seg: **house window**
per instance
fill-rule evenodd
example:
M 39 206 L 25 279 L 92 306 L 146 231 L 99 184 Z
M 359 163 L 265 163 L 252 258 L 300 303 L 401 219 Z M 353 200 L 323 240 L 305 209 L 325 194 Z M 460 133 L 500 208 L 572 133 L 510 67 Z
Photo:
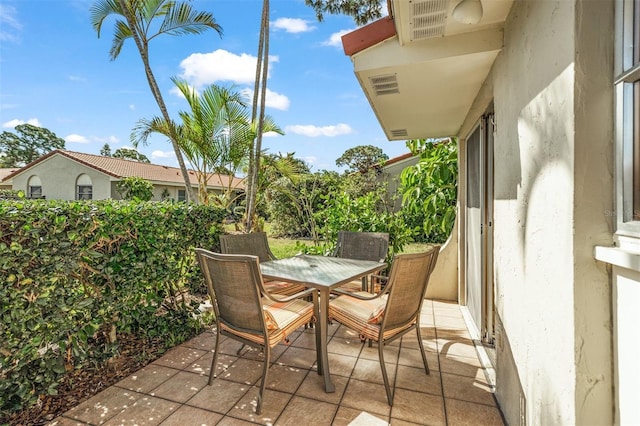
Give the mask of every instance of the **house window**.
M 91 179 L 87 174 L 82 174 L 77 178 L 76 185 L 76 200 L 93 200 L 93 188 Z
M 29 198 L 41 198 L 42 196 L 42 187 L 40 186 L 29 186 Z
M 82 185 L 78 185 L 77 188 L 77 199 L 80 200 L 90 200 L 93 198 L 92 195 L 92 186 Z
M 186 201 L 186 190 L 182 189 L 179 189 L 178 192 L 178 200 L 179 202 L 183 202 Z
M 640 237 L 640 0 L 618 0 L 616 12 L 616 54 L 614 84 L 616 105 L 616 119 L 617 175 L 616 205 L 617 227 L 618 232 L 629 233 Z
M 43 194 L 41 181 L 38 176 L 31 176 L 28 181 L 28 186 L 27 190 L 28 198 L 42 198 Z

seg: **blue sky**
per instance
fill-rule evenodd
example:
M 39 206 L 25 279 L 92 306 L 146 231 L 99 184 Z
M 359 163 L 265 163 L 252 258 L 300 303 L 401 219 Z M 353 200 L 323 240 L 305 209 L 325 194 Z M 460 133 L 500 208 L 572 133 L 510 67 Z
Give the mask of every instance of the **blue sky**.
M 15 125 L 26 122 L 49 129 L 64 139 L 68 150 L 98 154 L 103 144 L 108 143 L 113 151 L 121 147 L 131 147 L 129 136 L 138 119 L 161 115 L 147 84 L 141 60 L 133 41 L 128 39 L 116 61 L 110 61 L 109 56 L 115 18 L 105 21 L 100 39 L 90 25 L 89 9 L 94 0 L 0 0 L 0 130 L 13 131 Z M 339 170 L 334 161 L 349 148 L 359 145 L 376 145 L 391 158 L 409 151 L 403 142 L 388 142 L 355 77 L 350 59 L 343 52 L 339 36 L 355 28 L 353 21 L 345 16 L 326 16 L 324 23 L 318 22 L 312 9 L 304 5 L 304 0 L 271 0 L 270 68 L 266 110 L 287 135 L 264 138 L 263 145 L 270 153 L 295 152 L 295 156 L 306 161 L 313 170 Z M 184 78 L 198 89 L 213 83 L 252 92 L 262 2 L 258 0 L 194 0 L 195 9 L 211 11 L 223 29 L 222 39 L 212 30 L 203 34 L 176 37 L 164 36 L 152 41 L 150 47 L 151 64 L 171 115 L 176 118 L 179 111 L 187 108 L 185 101 L 176 94 L 170 78 L 175 75 Z M 171 145 L 163 136 L 153 136 L 148 146 L 138 147 L 153 163 L 177 166 Z

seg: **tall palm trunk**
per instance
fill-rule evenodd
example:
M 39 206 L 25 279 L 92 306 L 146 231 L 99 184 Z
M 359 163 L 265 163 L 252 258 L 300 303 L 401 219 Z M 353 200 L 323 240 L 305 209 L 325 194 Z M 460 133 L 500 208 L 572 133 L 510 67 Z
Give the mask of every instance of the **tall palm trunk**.
M 152 71 L 149 63 L 148 52 L 148 44 L 142 41 L 139 35 L 141 30 L 133 14 L 133 10 L 126 0 L 118 0 L 128 24 L 131 29 L 132 35 L 138 49 L 143 62 L 148 83 L 154 97 L 161 111 L 163 117 L 167 123 L 171 121 L 167 108 Z M 183 177 L 188 198 L 190 202 L 197 202 L 198 198 L 194 195 L 185 163 L 177 141 L 177 136 L 172 129 L 170 137 L 171 143 Z
M 263 5 L 256 71 L 253 102 L 252 109 L 252 123 L 256 123 L 257 117 L 257 133 L 256 138 L 251 148 L 249 158 L 249 175 L 246 220 L 246 228 L 247 232 L 251 232 L 253 225 L 253 219 L 256 209 L 258 173 L 259 175 L 263 127 L 266 99 L 266 90 L 268 71 L 269 39 L 269 0 L 263 0 Z

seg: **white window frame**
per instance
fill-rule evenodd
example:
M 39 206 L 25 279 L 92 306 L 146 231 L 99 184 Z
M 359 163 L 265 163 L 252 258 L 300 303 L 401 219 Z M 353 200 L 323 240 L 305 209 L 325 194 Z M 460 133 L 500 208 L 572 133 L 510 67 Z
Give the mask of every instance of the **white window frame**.
M 186 189 L 178 189 L 178 191 L 177 200 L 180 202 L 186 202 L 187 200 L 187 196 Z
M 616 171 L 616 233 L 618 237 L 624 236 L 640 238 L 640 212 L 636 211 L 634 216 L 634 195 L 637 206 L 640 199 L 640 186 L 637 182 L 634 189 L 634 169 L 640 168 L 640 161 L 636 159 L 634 165 L 634 144 L 638 137 L 639 130 L 637 115 L 640 111 L 634 111 L 634 88 L 634 84 L 640 84 L 640 62 L 638 57 L 634 58 L 634 48 L 639 49 L 634 43 L 634 6 L 640 8 L 640 0 L 616 0 L 616 19 L 615 23 L 616 39 L 615 49 L 616 53 L 614 73 L 615 113 Z M 640 24 L 635 21 L 635 27 Z M 640 15 L 636 10 L 636 17 Z

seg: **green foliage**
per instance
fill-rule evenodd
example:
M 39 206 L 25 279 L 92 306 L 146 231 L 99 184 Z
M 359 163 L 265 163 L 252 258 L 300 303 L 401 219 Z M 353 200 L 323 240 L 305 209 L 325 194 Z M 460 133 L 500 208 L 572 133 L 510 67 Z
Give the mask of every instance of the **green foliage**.
M 5 131 L 0 134 L 0 167 L 8 168 L 13 167 L 21 167 L 56 149 L 65 149 L 65 140 L 58 137 L 54 133 L 47 129 L 27 124 L 20 124 L 15 127 L 16 132 L 20 135 Z
M 457 145 L 455 140 L 448 139 L 444 141 L 418 140 L 407 141 L 407 145 L 413 153 L 420 155 L 420 160 L 416 165 L 406 168 L 401 175 L 401 190 L 403 194 L 402 211 L 407 226 L 413 230 L 413 236 L 416 241 L 439 243 L 446 241 L 452 229 L 456 215 L 457 185 L 458 170 L 457 157 Z
M 118 158 L 131 160 L 144 163 L 150 163 L 150 160 L 143 154 L 139 152 L 135 149 L 125 148 L 118 148 L 111 156 L 115 158 Z M 102 156 L 102 152 L 106 151 L 104 146 L 101 151 Z M 109 148 L 109 152 L 111 151 L 107 144 L 105 148 Z
M 134 176 L 123 178 L 123 179 L 116 184 L 116 188 L 119 194 L 126 200 L 149 201 L 153 198 L 153 184 L 150 182 L 142 178 Z
M 7 199 L 20 199 L 25 198 L 25 194 L 23 190 L 18 190 L 0 189 L 0 200 Z
M 378 0 L 305 0 L 305 4 L 312 7 L 316 13 L 317 18 L 321 23 L 324 19 L 324 13 L 335 14 L 343 14 L 352 17 L 357 26 L 362 26 L 374 20 L 382 17 L 382 2 Z
M 194 247 L 217 248 L 224 212 L 210 207 L 175 203 L 133 203 L 109 200 L 90 202 L 75 202 L 19 200 L 0 202 L 0 373 L 0 413 L 31 406 L 41 394 L 55 394 L 59 382 L 67 372 L 101 362 L 117 351 L 118 333 L 132 333 L 141 338 L 155 338 L 161 336 L 167 345 L 178 343 L 199 331 L 200 323 L 194 319 L 194 306 L 184 300 L 184 291 L 204 292 L 202 278 L 195 260 Z
M 337 193 L 340 183 L 339 175 L 335 172 L 325 171 L 313 174 L 303 173 L 299 175 L 289 177 L 283 176 L 272 182 L 265 194 L 268 215 L 272 225 L 272 233 L 275 235 L 300 238 L 310 238 L 317 242 L 319 230 L 316 212 L 324 210 L 326 202 L 327 194 Z
M 410 232 L 405 226 L 402 217 L 386 208 L 383 191 L 373 191 L 363 196 L 354 198 L 345 193 L 340 194 L 334 193 L 328 198 L 326 208 L 316 213 L 317 221 L 324 224 L 322 231 L 325 245 L 320 252 L 329 253 L 334 251 L 338 232 L 342 230 L 358 232 L 388 232 L 390 237 L 390 245 L 388 257 L 389 262 L 395 254 L 402 252 L 404 245 L 411 241 Z
M 346 173 L 360 173 L 365 174 L 370 171 L 370 168 L 383 162 L 390 158 L 379 148 L 372 145 L 363 145 L 347 149 L 336 161 L 336 166 L 346 166 L 347 168 Z
M 100 151 L 100 155 L 103 156 L 111 157 L 112 153 L 111 154 L 111 149 L 108 143 L 105 143 L 101 149 Z

